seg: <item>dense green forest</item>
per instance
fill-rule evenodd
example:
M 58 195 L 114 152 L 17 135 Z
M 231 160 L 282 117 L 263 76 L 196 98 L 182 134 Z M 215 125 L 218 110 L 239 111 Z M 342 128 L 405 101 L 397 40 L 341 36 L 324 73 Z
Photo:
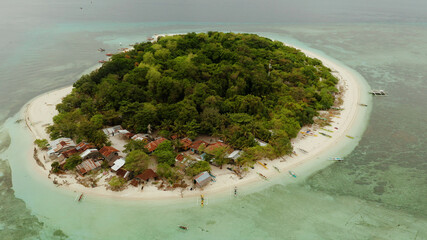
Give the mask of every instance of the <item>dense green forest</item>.
M 241 149 L 256 146 L 255 138 L 268 142 L 274 155 L 279 156 L 291 151 L 290 139 L 296 136 L 302 126 L 313 122 L 318 110 L 328 109 L 333 105 L 338 81 L 319 60 L 309 58 L 297 49 L 285 46 L 280 42 L 251 34 L 210 32 L 162 37 L 155 43 L 147 42 L 136 44 L 133 51 L 116 54 L 99 69 L 81 77 L 74 85 L 74 89 L 57 107 L 59 114 L 54 117 L 54 124 L 48 128 L 52 138 L 70 137 L 78 141 L 83 140 L 102 146 L 109 140 L 100 130 L 104 126 L 120 124 L 125 128 L 134 132 L 147 132 L 148 125 L 166 135 L 186 136 L 193 138 L 201 134 L 205 134 L 218 136 L 235 148 Z

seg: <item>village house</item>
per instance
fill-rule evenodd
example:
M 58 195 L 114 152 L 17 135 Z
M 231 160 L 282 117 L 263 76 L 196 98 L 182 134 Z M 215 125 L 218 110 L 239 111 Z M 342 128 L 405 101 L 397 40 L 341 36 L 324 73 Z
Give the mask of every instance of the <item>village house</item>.
M 150 140 L 150 136 L 148 134 L 144 134 L 138 133 L 139 134 L 135 134 L 131 139 L 133 140 L 137 140 L 142 141 L 146 143 L 148 143 Z
M 122 168 L 121 168 L 116 171 L 116 175 L 126 180 L 128 180 L 130 173 L 130 172 Z
M 184 138 L 180 140 L 181 146 L 182 144 L 181 149 L 185 150 L 185 151 L 189 149 L 193 142 L 192 141 L 190 138 Z
M 84 142 L 80 142 L 76 147 L 76 150 L 80 153 L 81 153 L 87 150 L 88 149 L 94 149 L 97 147 L 93 144 Z
M 234 151 L 227 156 L 225 157 L 228 158 L 234 161 L 236 160 L 241 156 L 242 152 L 241 150 L 236 150 Z
M 202 188 L 208 184 L 211 180 L 212 178 L 210 174 L 206 171 L 203 172 L 195 176 L 193 179 L 194 184 L 199 187 Z
M 110 166 L 114 163 L 113 162 L 119 158 L 119 150 L 118 150 L 113 147 L 109 146 L 105 146 L 99 150 L 99 152 L 106 160 Z
M 184 169 L 190 165 L 193 161 L 191 158 L 186 155 L 182 153 L 181 153 L 177 155 L 175 159 L 175 166 L 180 167 L 178 168 Z
M 198 154 L 199 152 L 199 150 L 198 150 L 201 145 L 204 144 L 205 147 L 208 146 L 208 143 L 202 140 L 200 140 L 193 142 L 190 146 L 190 150 L 194 153 Z
M 101 167 L 102 161 L 95 161 L 91 159 L 89 159 L 82 162 L 82 163 L 76 166 L 77 172 L 82 176 L 83 176 L 87 173 L 93 170 L 97 169 Z
M 114 171 L 117 171 L 122 167 L 125 165 L 125 159 L 121 158 L 120 158 L 116 160 L 115 159 L 113 166 L 110 168 Z
M 123 129 L 120 125 L 118 125 L 111 127 L 102 129 L 103 132 L 109 137 L 115 136 L 115 135 L 119 133 L 120 130 L 124 130 Z
M 80 156 L 83 160 L 91 158 L 93 159 L 97 159 L 102 156 L 101 155 L 97 149 L 88 149 L 86 150 L 80 154 Z
M 145 171 L 138 175 L 132 180 L 131 184 L 134 186 L 138 186 L 140 183 L 149 182 L 150 179 L 155 181 L 158 180 L 158 175 L 151 169 L 146 169 Z
M 152 152 L 156 150 L 158 146 L 159 145 L 166 140 L 168 139 L 162 137 L 157 139 L 156 140 L 149 143 L 144 147 L 150 152 Z
M 77 149 L 75 148 L 71 148 L 73 149 L 70 149 L 61 153 L 58 158 L 59 163 L 60 162 L 68 158 L 72 155 L 78 153 Z
M 222 142 L 217 142 L 215 143 L 210 145 L 206 147 L 204 151 L 208 154 L 215 155 L 215 151 L 216 151 L 221 148 L 225 148 L 225 150 L 228 154 L 227 155 L 232 152 L 233 152 L 233 149 L 228 145 Z
M 62 152 L 69 150 L 76 147 L 76 145 L 74 141 L 72 139 L 68 138 L 60 138 L 50 142 L 50 147 L 47 153 L 49 157 L 53 159 L 54 158 L 58 157 Z

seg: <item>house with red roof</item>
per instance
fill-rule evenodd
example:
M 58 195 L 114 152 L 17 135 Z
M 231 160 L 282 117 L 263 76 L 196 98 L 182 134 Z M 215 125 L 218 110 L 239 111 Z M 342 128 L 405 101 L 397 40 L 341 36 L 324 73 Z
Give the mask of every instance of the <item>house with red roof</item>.
M 72 155 L 78 153 L 77 149 L 76 148 L 72 148 L 72 149 L 67 150 L 61 153 L 59 157 L 58 156 L 58 161 L 60 162 L 68 158 Z
M 185 154 L 183 153 L 181 153 L 177 155 L 175 159 L 175 166 L 180 167 L 178 168 L 184 169 L 190 165 L 193 161 L 192 159 Z
M 193 143 L 191 139 L 189 138 L 184 138 L 180 140 L 180 142 L 182 145 L 181 149 L 182 148 L 184 150 L 188 150 Z
M 113 162 L 119 158 L 119 150 L 118 150 L 113 147 L 109 146 L 105 146 L 99 150 L 99 153 L 108 161 L 109 165 L 112 165 Z
M 203 144 L 204 146 L 208 146 L 208 143 L 202 140 L 198 140 L 198 141 L 193 142 L 190 146 L 191 151 L 195 153 L 199 153 L 198 148 L 199 150 L 199 147 Z
M 152 152 L 156 150 L 158 146 L 159 145 L 166 140 L 168 139 L 162 137 L 157 139 L 156 140 L 149 143 L 144 147 L 150 152 Z
M 140 183 L 149 182 L 150 179 L 156 181 L 154 180 L 158 180 L 158 175 L 151 169 L 146 169 L 145 171 L 140 174 L 136 176 L 135 177 L 131 182 L 132 185 L 134 186 L 138 186 Z
M 217 142 L 215 143 L 210 145 L 206 147 L 204 151 L 208 154 L 214 155 L 215 151 L 221 148 L 224 148 L 227 153 L 229 154 L 233 152 L 233 149 L 228 145 L 222 142 Z
M 81 142 L 76 146 L 76 150 L 80 153 L 82 153 L 88 149 L 95 149 L 96 147 L 95 145 L 91 143 Z

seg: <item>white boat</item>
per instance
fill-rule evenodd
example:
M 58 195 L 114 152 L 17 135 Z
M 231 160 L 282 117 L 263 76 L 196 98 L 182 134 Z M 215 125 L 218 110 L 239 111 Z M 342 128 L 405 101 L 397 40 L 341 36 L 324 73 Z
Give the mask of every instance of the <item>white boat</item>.
M 383 90 L 371 90 L 369 93 L 375 96 L 386 96 L 389 94 Z
M 342 161 L 345 159 L 341 157 L 333 157 L 328 160 L 335 161 Z

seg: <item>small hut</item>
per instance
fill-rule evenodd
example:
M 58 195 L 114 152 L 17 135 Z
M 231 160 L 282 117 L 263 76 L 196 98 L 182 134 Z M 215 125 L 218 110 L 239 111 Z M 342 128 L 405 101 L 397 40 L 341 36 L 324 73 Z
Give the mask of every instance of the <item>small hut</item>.
M 206 171 L 203 172 L 197 175 L 193 178 L 194 184 L 195 184 L 199 187 L 201 187 L 201 188 L 205 186 L 210 182 L 212 178 L 210 174 Z

